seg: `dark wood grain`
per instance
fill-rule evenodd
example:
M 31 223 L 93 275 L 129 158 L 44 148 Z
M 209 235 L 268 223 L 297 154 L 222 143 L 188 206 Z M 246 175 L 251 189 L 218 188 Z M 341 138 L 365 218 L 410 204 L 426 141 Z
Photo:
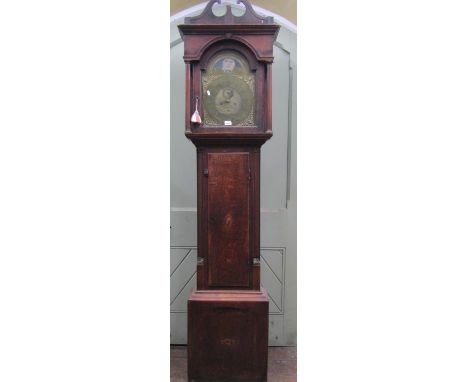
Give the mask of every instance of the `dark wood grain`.
M 268 347 L 268 373 L 267 378 L 268 382 L 293 382 L 297 381 L 297 351 L 295 346 L 279 347 Z M 188 382 L 187 369 L 187 346 L 181 345 L 172 345 L 170 352 L 171 365 L 170 366 L 170 382 Z
M 268 298 L 266 293 L 263 289 L 259 292 L 249 291 L 244 292 L 194 291 L 189 299 L 188 308 L 190 318 L 188 330 L 189 334 L 188 353 L 188 375 L 190 381 L 265 381 L 267 374 L 268 352 Z
M 203 264 L 198 266 L 197 283 L 197 289 L 247 288 L 259 290 L 260 286 L 259 276 L 260 270 L 258 264 L 254 265 L 255 259 L 260 260 L 260 156 L 259 149 L 254 146 L 204 146 L 197 149 L 198 177 L 198 256 L 203 259 Z
M 272 135 L 272 84 L 271 67 L 273 60 L 273 44 L 280 28 L 271 17 L 263 17 L 256 14 L 248 1 L 240 0 L 247 8 L 243 17 L 234 17 L 229 6 L 225 16 L 216 17 L 210 8 L 219 1 L 211 0 L 200 16 L 186 19 L 186 23 L 178 27 L 184 42 L 184 60 L 186 64 L 185 136 L 195 144 L 197 151 L 197 230 L 198 248 L 197 271 L 197 289 L 191 293 L 188 303 L 188 368 L 189 380 L 206 381 L 264 381 L 267 375 L 268 313 L 268 294 L 260 285 L 260 148 Z M 195 98 L 202 99 L 202 78 L 208 62 L 222 51 L 234 52 L 243 57 L 248 64 L 250 78 L 256 79 L 252 88 L 256 102 L 249 127 L 206 126 L 191 122 L 191 116 L 195 109 Z M 203 101 L 199 105 L 200 114 L 204 120 Z
M 208 184 L 208 250 L 207 255 L 210 266 L 208 276 L 208 287 L 248 287 L 250 273 L 249 250 L 249 229 L 250 213 L 249 202 L 250 164 L 248 152 L 213 152 L 208 154 L 207 180 Z
M 237 137 L 246 142 L 252 139 L 255 143 L 260 145 L 271 137 L 271 65 L 273 61 L 273 44 L 279 30 L 279 25 L 269 22 L 262 22 L 240 23 L 236 17 L 232 24 L 218 23 L 210 23 L 212 16 L 207 17 L 195 18 L 188 24 L 179 25 L 179 30 L 184 41 L 184 59 L 187 64 L 187 82 L 186 107 L 190 110 L 186 111 L 186 136 L 196 144 L 204 140 L 215 140 L 218 144 L 223 137 L 228 143 Z M 192 123 L 190 117 L 194 110 L 196 96 L 201 100 L 201 73 L 206 67 L 206 63 L 216 54 L 223 50 L 234 50 L 246 58 L 255 76 L 255 97 L 256 101 L 255 128 L 237 128 L 215 127 L 205 128 L 205 126 Z M 200 105 L 200 114 L 204 114 L 202 105 Z

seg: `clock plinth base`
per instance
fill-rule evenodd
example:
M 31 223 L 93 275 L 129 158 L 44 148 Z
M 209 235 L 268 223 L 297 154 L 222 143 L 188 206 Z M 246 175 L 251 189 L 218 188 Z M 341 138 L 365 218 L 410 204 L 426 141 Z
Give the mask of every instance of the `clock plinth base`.
M 249 290 L 196 290 L 192 292 L 188 302 L 188 377 L 190 381 L 267 381 L 268 340 L 268 294 L 262 287 L 259 291 Z

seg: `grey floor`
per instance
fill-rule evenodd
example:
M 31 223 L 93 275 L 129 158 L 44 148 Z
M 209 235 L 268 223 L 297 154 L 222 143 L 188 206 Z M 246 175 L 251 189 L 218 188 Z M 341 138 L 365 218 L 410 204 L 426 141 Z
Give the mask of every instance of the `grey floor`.
M 270 347 L 268 355 L 268 382 L 292 382 L 297 380 L 296 376 L 297 374 L 296 362 L 297 358 L 296 351 L 296 347 Z M 170 358 L 171 362 L 171 368 L 170 372 L 171 378 L 171 382 L 183 382 L 188 381 L 187 376 L 187 350 L 186 346 L 171 346 Z

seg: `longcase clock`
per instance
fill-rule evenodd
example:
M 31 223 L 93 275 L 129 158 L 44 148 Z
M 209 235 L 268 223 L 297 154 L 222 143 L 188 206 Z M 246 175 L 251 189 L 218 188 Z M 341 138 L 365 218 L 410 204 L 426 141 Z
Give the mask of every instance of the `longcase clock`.
M 211 0 L 199 16 L 186 18 L 184 24 L 178 26 L 184 42 L 184 60 L 186 64 L 186 121 L 185 134 L 197 148 L 197 214 L 198 234 L 197 287 L 192 291 L 188 303 L 188 368 L 189 380 L 231 380 L 264 381 L 267 375 L 268 319 L 268 294 L 260 285 L 260 148 L 272 135 L 272 77 L 273 47 L 279 28 L 272 18 L 257 15 L 248 1 L 238 0 L 246 9 L 242 16 L 233 15 L 230 5 L 226 5 L 226 14 L 217 17 L 211 8 L 221 0 Z

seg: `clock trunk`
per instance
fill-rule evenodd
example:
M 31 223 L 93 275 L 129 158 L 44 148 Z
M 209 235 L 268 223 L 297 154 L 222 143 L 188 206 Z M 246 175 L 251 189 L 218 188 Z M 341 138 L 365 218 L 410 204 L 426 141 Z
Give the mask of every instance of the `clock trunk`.
M 252 289 L 259 290 L 260 286 L 259 279 L 259 219 L 260 207 L 259 203 L 260 157 L 259 148 L 250 146 L 218 147 L 198 147 L 197 153 L 198 157 L 198 242 L 200 254 L 197 278 L 197 289 Z

